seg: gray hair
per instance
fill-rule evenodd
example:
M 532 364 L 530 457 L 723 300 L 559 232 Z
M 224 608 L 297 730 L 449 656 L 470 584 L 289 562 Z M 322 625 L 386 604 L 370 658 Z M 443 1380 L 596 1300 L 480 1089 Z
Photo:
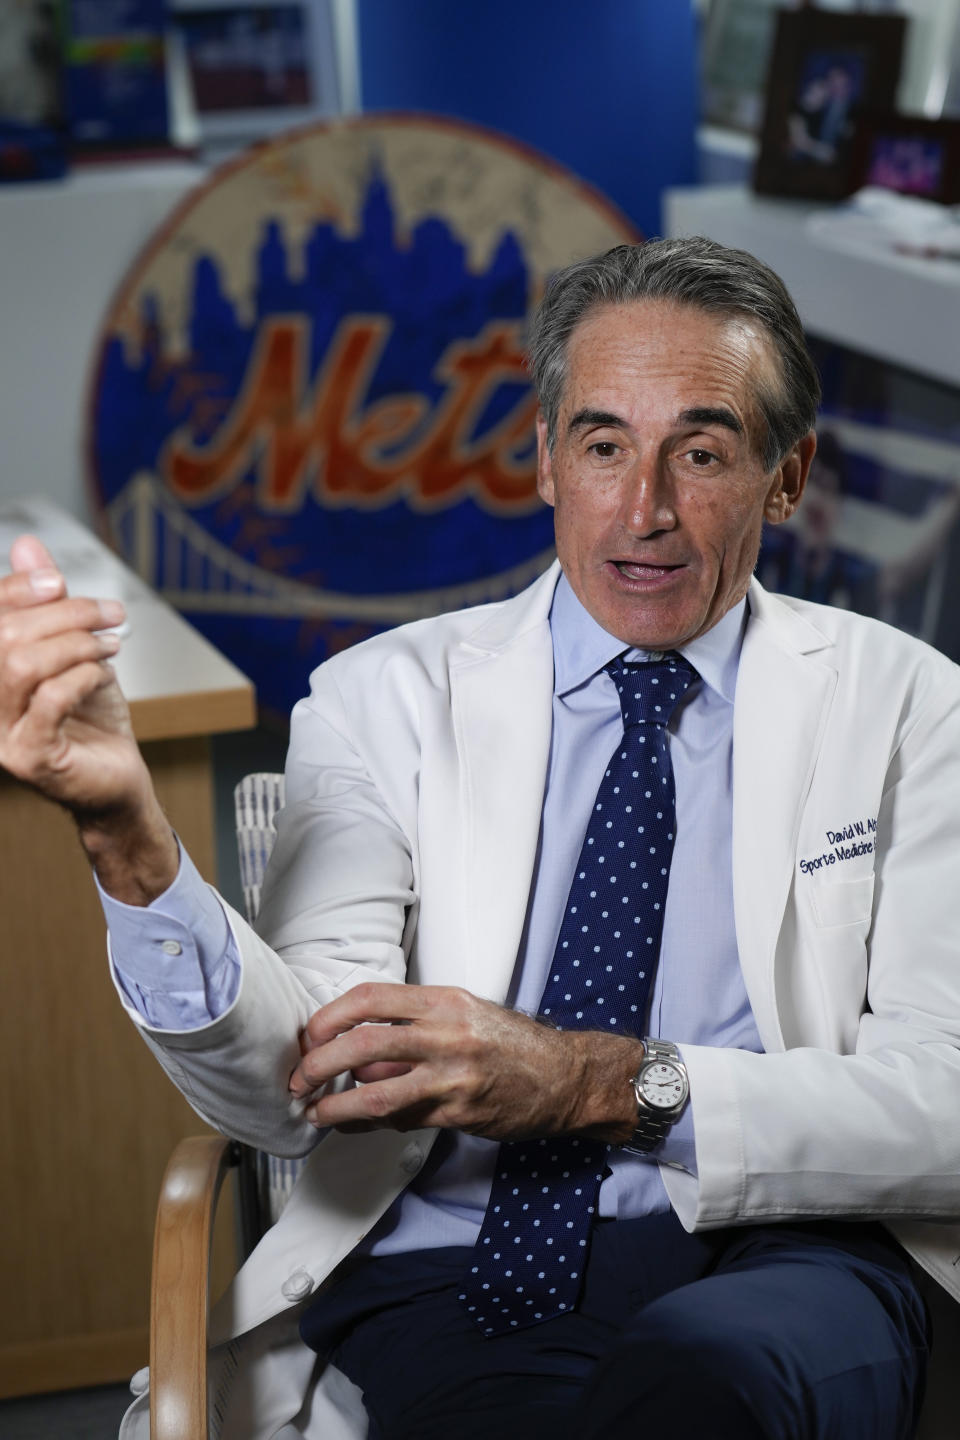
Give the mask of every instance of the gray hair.
M 574 263 L 551 277 L 540 305 L 532 319 L 528 339 L 529 367 L 536 387 L 551 450 L 555 444 L 558 415 L 566 379 L 568 341 L 577 325 L 593 307 L 644 300 L 661 300 L 697 308 L 708 313 L 751 320 L 762 327 L 779 362 L 780 382 L 775 390 L 759 379 L 755 396 L 765 429 L 759 451 L 766 473 L 772 471 L 799 440 L 813 428 L 821 393 L 816 368 L 808 350 L 799 316 L 786 287 L 772 269 L 745 251 L 730 248 L 703 237 L 654 240 L 640 245 L 619 245 L 596 257 Z

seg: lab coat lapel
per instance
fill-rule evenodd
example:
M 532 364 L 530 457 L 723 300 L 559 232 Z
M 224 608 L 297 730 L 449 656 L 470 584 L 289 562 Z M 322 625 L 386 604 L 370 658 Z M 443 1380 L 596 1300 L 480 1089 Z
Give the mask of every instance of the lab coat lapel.
M 735 698 L 733 760 L 733 879 L 736 931 L 744 979 L 764 1046 L 771 1051 L 785 1048 L 776 1008 L 774 965 L 776 944 L 796 863 L 798 834 L 803 805 L 810 788 L 838 678 L 827 656 L 814 653 L 829 650 L 831 642 L 806 619 L 755 583 L 750 592 L 751 617 L 744 637 Z
M 463 984 L 475 993 L 501 1002 L 507 993 L 523 931 L 538 841 L 552 723 L 553 657 L 548 615 L 559 569 L 555 566 L 533 590 L 499 611 L 462 645 L 451 666 L 451 698 L 460 774 L 462 904 L 466 918 Z

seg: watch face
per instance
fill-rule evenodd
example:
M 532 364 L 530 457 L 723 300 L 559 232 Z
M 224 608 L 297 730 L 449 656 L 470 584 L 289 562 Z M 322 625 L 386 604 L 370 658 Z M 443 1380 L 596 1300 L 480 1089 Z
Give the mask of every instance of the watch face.
M 685 1097 L 686 1091 L 683 1077 L 679 1069 L 668 1061 L 657 1061 L 645 1068 L 641 1077 L 640 1086 L 644 1098 L 650 1105 L 660 1109 L 669 1109 L 681 1104 Z

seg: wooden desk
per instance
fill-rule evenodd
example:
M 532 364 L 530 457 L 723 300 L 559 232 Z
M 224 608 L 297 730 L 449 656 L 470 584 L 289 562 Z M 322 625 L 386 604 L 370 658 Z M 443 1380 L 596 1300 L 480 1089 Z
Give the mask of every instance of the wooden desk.
M 124 1015 L 108 974 L 102 912 L 69 817 L 0 771 L 0 925 L 4 1002 L 0 1007 L 0 1215 L 0 1397 L 121 1380 L 146 1362 L 153 1217 L 163 1168 L 177 1139 L 205 1128 L 163 1075 Z M 131 624 L 116 665 L 162 803 L 202 873 L 213 879 L 214 849 L 209 734 L 251 727 L 256 716 L 252 685 L 76 521 L 48 503 L 27 500 L 0 505 L 0 551 L 4 570 L 11 537 L 25 529 L 41 536 L 63 567 L 72 591 L 123 599 Z

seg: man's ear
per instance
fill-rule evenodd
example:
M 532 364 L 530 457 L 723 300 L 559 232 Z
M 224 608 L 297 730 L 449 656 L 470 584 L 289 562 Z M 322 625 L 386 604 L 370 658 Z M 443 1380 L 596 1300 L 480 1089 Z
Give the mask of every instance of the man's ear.
M 555 497 L 552 464 L 547 438 L 547 425 L 542 413 L 538 411 L 536 423 L 537 443 L 537 489 L 540 496 L 548 505 L 553 506 Z
M 777 468 L 764 506 L 764 518 L 768 523 L 778 524 L 790 518 L 797 509 L 804 491 L 817 444 L 815 431 L 809 431 L 791 450 Z

